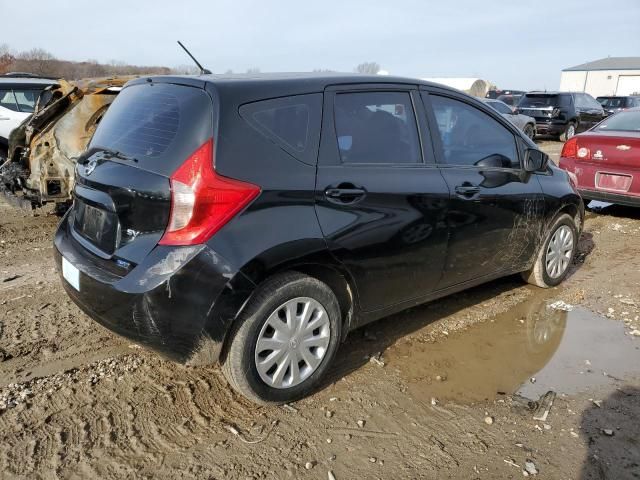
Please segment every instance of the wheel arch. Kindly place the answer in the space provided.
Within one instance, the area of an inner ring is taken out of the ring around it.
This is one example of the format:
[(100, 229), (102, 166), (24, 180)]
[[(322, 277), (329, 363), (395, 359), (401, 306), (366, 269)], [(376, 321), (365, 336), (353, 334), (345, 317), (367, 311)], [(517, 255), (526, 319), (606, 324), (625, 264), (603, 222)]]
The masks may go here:
[(340, 307), (342, 319), (342, 342), (346, 337), (348, 333), (356, 323), (354, 320), (356, 313), (357, 304), (355, 284), (348, 272), (338, 263), (330, 253), (326, 251), (291, 260), (285, 260), (275, 263), (269, 262), (269, 267), (265, 267), (264, 263), (258, 260), (251, 262), (242, 269), (241, 273), (253, 283), (253, 288), (240, 299), (236, 300), (234, 309), (235, 314), (227, 326), (222, 342), (222, 346), (219, 359), (223, 362), (228, 350), (229, 332), (233, 329), (241, 314), (249, 302), (255, 295), (266, 280), (278, 274), (294, 271), (307, 275), (325, 283), (335, 294)]

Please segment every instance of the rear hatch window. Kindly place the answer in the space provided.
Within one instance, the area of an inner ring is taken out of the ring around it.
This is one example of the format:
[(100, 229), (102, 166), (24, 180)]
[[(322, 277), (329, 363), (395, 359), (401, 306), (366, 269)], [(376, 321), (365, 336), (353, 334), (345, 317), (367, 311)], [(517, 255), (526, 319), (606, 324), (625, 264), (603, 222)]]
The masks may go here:
[(166, 176), (171, 175), (192, 153), (212, 136), (213, 128), (213, 116), (210, 98), (206, 91), (198, 88), (158, 83), (149, 83), (127, 87), (122, 90), (99, 125), (89, 146), (90, 150), (108, 149), (117, 151), (128, 157), (135, 157), (140, 168)]
[(520, 99), (519, 107), (532, 108), (562, 107), (570, 106), (571, 102), (570, 95), (546, 94), (527, 94)]

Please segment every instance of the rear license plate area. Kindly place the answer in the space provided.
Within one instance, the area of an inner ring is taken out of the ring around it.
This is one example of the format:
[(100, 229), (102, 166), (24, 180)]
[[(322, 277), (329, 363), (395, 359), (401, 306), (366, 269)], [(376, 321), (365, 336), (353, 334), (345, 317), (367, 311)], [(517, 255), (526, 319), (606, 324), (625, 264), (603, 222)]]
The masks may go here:
[(74, 229), (83, 237), (104, 252), (111, 254), (115, 251), (118, 228), (117, 216), (113, 213), (108, 211), (88, 204), (79, 199), (76, 199), (74, 209)]
[(633, 180), (633, 176), (598, 172), (595, 179), (597, 188), (605, 190), (621, 192), (628, 192)]

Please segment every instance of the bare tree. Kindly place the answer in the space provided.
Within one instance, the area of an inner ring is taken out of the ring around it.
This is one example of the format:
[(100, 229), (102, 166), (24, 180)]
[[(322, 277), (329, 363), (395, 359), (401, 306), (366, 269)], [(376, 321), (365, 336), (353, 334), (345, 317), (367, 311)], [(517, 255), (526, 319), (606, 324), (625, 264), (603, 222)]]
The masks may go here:
[(250, 67), (252, 68), (248, 68), (246, 71), (247, 74), (255, 74), (260, 73), (260, 68), (258, 67)]
[[(65, 78), (71, 80), (85, 78), (120, 75), (170, 74), (172, 70), (166, 67), (156, 66), (143, 66), (129, 65), (121, 61), (113, 60), (106, 64), (101, 64), (95, 58), (82, 62), (59, 60), (49, 52), (43, 49), (37, 48), (27, 51), (14, 54), (8, 45), (0, 43), (0, 74), (12, 71), (29, 72), (52, 78)], [(188, 68), (193, 69), (193, 65)]]
[(200, 73), (200, 69), (195, 65), (191, 64), (182, 64), (172, 69), (172, 73), (183, 75), (196, 75)]
[(369, 74), (377, 74), (380, 70), (381, 68), (379, 64), (375, 62), (366, 62), (359, 64), (355, 69), (356, 73)]
[(15, 61), (15, 57), (14, 57), (8, 44), (4, 43), (5, 44), (0, 44), (0, 74), (7, 73), (11, 64)]

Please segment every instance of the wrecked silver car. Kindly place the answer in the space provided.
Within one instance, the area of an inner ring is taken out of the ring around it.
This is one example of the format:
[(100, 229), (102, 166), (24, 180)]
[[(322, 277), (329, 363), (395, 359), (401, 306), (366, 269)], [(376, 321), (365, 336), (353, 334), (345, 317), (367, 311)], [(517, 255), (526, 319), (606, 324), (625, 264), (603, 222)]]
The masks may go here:
[(70, 203), (74, 182), (75, 161), (91, 139), (97, 125), (123, 85), (133, 76), (106, 78), (82, 80), (71, 82), (59, 79), (58, 84), (44, 90), (38, 99), (34, 113), (13, 130), (9, 137), (8, 157), (0, 166), (0, 191), (13, 206), (29, 209), (40, 207), (53, 201), (59, 211), (64, 211)]

